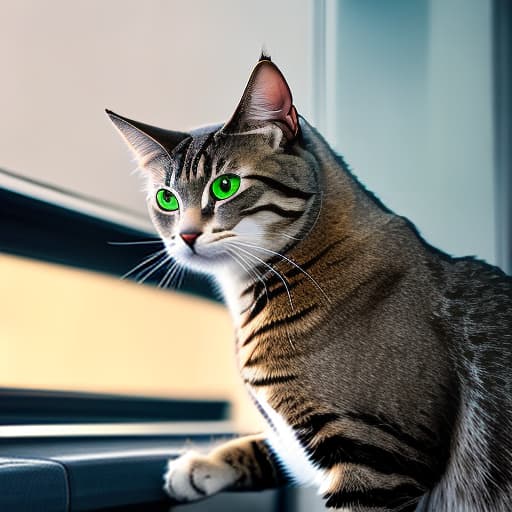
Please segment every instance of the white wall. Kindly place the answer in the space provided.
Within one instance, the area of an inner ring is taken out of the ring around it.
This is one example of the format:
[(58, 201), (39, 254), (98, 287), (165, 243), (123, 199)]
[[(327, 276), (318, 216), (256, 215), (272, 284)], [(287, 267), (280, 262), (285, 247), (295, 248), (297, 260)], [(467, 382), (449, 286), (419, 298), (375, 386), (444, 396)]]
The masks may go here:
[(150, 0), (143, 2), (135, 0), (82, 0), (70, 2), (66, 0), (0, 0), (0, 116), (0, 167), (145, 213), (145, 205), (138, 180), (130, 175), (133, 165), (125, 148), (104, 114), (105, 107), (139, 120), (173, 129), (186, 129), (199, 125), (227, 120), (237, 104), (264, 42), (289, 80), (299, 109), (310, 117), (312, 100), (312, 0), (292, 0), (245, 2), (234, 0)]

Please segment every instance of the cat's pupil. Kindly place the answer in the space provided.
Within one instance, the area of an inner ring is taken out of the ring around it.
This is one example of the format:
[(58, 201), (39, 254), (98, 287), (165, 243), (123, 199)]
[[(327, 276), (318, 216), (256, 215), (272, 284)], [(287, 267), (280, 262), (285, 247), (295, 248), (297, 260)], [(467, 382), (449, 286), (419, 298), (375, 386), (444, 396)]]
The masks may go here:
[(231, 187), (230, 182), (231, 181), (226, 178), (223, 178), (220, 183), (220, 188), (223, 192), (227, 193), (230, 189)]
[(165, 191), (163, 194), (163, 198), (165, 202), (169, 202), (171, 198), (171, 193), (169, 191)]

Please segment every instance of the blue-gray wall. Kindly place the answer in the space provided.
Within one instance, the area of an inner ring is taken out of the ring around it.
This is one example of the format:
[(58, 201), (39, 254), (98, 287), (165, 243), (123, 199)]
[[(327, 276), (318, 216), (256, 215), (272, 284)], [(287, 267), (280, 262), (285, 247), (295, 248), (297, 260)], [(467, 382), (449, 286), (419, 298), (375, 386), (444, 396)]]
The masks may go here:
[(491, 0), (341, 0), (337, 2), (326, 2), (336, 20), (334, 34), (327, 45), (327, 67), (335, 68), (327, 76), (335, 77), (335, 94), (331, 95), (325, 122), (330, 140), (351, 166), (355, 174), (393, 210), (410, 218), (429, 242), (454, 255), (474, 254), (490, 262), (496, 262), (495, 201), (494, 193)]

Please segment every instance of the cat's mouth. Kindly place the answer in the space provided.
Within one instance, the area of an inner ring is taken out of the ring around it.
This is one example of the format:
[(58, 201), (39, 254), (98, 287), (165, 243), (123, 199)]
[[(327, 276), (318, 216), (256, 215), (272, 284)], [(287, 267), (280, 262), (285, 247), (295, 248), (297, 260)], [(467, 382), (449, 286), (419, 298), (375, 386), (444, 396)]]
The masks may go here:
[(225, 232), (224, 233), (218, 234), (200, 233), (191, 235), (189, 234), (182, 234), (180, 235), (188, 250), (187, 253), (191, 257), (199, 256), (208, 259), (216, 258), (219, 254), (220, 246), (217, 244), (222, 240), (235, 236), (235, 233)]
[(194, 234), (188, 233), (184, 233), (177, 237), (170, 251), (175, 258), (182, 264), (194, 270), (205, 272), (212, 271), (219, 265), (225, 265), (230, 258), (227, 254), (226, 247), (220, 241), (236, 236), (234, 233), (228, 233), (224, 232), (219, 234), (205, 233)]

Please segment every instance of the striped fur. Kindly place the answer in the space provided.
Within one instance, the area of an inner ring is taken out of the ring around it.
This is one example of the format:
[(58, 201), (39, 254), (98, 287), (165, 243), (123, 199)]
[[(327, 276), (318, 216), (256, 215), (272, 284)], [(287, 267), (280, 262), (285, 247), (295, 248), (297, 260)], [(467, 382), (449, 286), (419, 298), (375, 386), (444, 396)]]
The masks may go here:
[[(298, 118), (286, 81), (266, 56), (252, 74), (239, 106), (229, 123), (186, 133), (167, 132), (108, 113), (147, 173), (149, 212), (170, 254), (180, 265), (215, 276), (223, 292), (235, 324), (237, 359), (243, 379), (255, 403), (269, 424), (267, 435), (234, 440), (207, 455), (189, 454), (170, 462), (165, 490), (180, 501), (198, 500), (227, 488), (250, 489), (271, 487), (291, 481), (318, 487), (327, 507), (357, 511), (498, 512), (509, 510), (512, 499), (512, 381), (509, 369), (512, 363), (512, 280), (496, 268), (469, 258), (454, 259), (425, 244), (411, 223), (389, 211), (355, 179), (323, 139), (305, 120)], [(231, 198), (216, 201), (209, 187), (217, 176), (238, 174), (241, 186)], [(173, 191), (179, 202), (178, 212), (164, 212), (155, 204), (156, 191), (163, 188)], [(180, 232), (200, 232), (193, 250), (179, 238)]]

